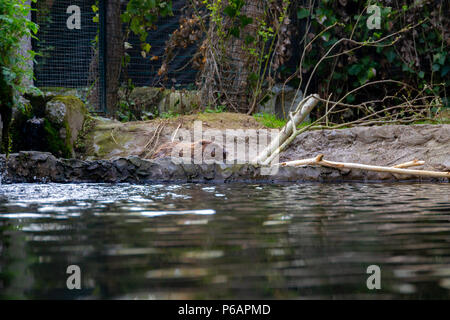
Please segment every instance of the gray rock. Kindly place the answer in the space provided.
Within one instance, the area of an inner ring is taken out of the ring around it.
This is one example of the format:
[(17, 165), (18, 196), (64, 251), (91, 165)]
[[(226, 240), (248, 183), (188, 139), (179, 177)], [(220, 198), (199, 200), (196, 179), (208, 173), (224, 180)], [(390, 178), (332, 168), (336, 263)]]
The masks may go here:
[(53, 101), (48, 101), (46, 104), (45, 111), (45, 115), (48, 120), (57, 125), (60, 126), (63, 124), (67, 111), (66, 105), (63, 102), (59, 101), (51, 100)]
[(68, 183), (73, 182), (128, 182), (132, 183), (173, 182), (181, 183), (188, 182), (202, 183), (209, 182), (221, 183), (234, 182), (267, 182), (271, 183), (312, 181), (319, 182), (364, 181), (390, 181), (405, 180), (450, 182), (445, 178), (439, 179), (408, 177), (402, 177), (384, 173), (366, 172), (358, 170), (342, 171), (330, 168), (308, 166), (304, 167), (281, 167), (274, 175), (262, 175), (260, 167), (248, 164), (173, 164), (170, 159), (145, 160), (134, 157), (108, 160), (85, 161), (73, 159), (68, 160), (58, 159), (49, 153), (30, 151), (10, 155), (8, 159), (0, 155), (0, 171), (3, 183), (42, 182)]

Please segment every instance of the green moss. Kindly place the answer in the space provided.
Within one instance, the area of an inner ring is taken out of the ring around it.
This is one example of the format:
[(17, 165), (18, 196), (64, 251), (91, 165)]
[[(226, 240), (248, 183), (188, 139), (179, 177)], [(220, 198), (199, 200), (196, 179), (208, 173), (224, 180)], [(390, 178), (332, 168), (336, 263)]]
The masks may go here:
[(63, 126), (64, 126), (66, 130), (66, 139), (62, 139), (60, 136), (59, 129), (49, 121), (46, 118), (44, 121), (44, 129), (46, 133), (46, 138), (48, 149), (48, 151), (57, 156), (68, 158), (70, 158), (72, 154), (72, 149), (69, 141), (70, 129), (65, 121)]
[(64, 103), (69, 110), (67, 111), (79, 111), (85, 115), (87, 115), (88, 111), (84, 103), (78, 98), (74, 96), (67, 96), (59, 95), (55, 97), (51, 100), (61, 101), (60, 102)]

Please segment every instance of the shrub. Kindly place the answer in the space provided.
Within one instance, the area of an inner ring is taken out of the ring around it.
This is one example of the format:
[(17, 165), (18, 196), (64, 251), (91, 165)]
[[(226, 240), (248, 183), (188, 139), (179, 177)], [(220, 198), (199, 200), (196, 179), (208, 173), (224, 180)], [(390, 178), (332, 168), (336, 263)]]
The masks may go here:
[[(37, 25), (28, 19), (31, 7), (27, 5), (25, 0), (2, 0), (0, 3), (0, 103), (0, 109), (3, 125), (2, 141), (0, 151), (8, 153), (10, 144), (9, 131), (12, 109), (14, 105), (18, 103), (18, 95), (30, 89), (23, 85), (23, 81), (24, 77), (32, 77), (32, 71), (27, 66), (27, 60), (34, 59), (35, 53), (29, 50), (28, 55), (24, 55), (21, 51), (21, 40), (25, 37), (34, 37), (38, 29)], [(31, 1), (36, 2), (36, 0)]]

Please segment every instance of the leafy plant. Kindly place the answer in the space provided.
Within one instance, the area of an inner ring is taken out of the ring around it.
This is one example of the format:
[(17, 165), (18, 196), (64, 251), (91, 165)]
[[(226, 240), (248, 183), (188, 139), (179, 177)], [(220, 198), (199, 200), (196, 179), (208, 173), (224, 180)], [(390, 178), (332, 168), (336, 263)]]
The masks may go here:
[(147, 42), (148, 35), (148, 31), (156, 29), (156, 23), (159, 17), (159, 16), (164, 17), (172, 14), (172, 1), (168, 0), (163, 1), (159, 0), (129, 0), (125, 11), (121, 17), (122, 21), (127, 24), (127, 29), (137, 35), (141, 42), (141, 55), (145, 58), (150, 51), (151, 47), (151, 44)]
[(166, 119), (175, 118), (179, 116), (180, 115), (176, 113), (172, 110), (170, 110), (166, 112), (162, 112), (160, 116), (160, 118)]
[(260, 123), (266, 127), (271, 128), (281, 128), (285, 126), (287, 122), (286, 120), (280, 119), (275, 115), (274, 114), (264, 113), (258, 113), (253, 115), (254, 118)]
[(225, 111), (226, 111), (226, 106), (224, 105), (219, 105), (212, 108), (209, 106), (206, 108), (204, 112), (207, 113), (221, 113)]
[[(448, 2), (419, 1), (412, 4), (408, 1), (395, 0), (384, 6), (380, 1), (376, 3), (380, 9), (381, 29), (369, 29), (366, 22), (370, 16), (367, 11), (368, 6), (374, 1), (319, 1), (316, 6), (299, 5), (297, 9), (297, 18), (307, 26), (307, 33), (304, 39), (304, 45), (307, 53), (298, 71), (298, 77), (292, 77), (291, 85), (299, 86), (304, 76), (309, 77), (314, 71), (311, 89), (303, 82), (302, 89), (308, 89), (305, 95), (314, 91), (320, 93), (322, 97), (328, 97), (333, 93), (333, 100), (337, 101), (346, 95), (345, 102), (357, 104), (365, 101), (387, 96), (396, 96), (399, 88), (395, 86), (382, 84), (370, 90), (364, 90), (347, 95), (347, 93), (369, 82), (391, 79), (408, 84), (425, 95), (432, 96), (435, 101), (439, 100), (441, 105), (449, 107), (448, 89), (450, 85), (450, 60), (447, 53), (450, 42), (450, 21), (445, 13), (449, 10)], [(404, 97), (399, 95), (398, 99), (391, 99), (394, 104)], [(329, 52), (329, 56), (321, 61), (322, 57)]]
[[(21, 42), (24, 37), (33, 37), (34, 39), (39, 27), (28, 19), (31, 9), (25, 0), (2, 0), (0, 3), (0, 104), (0, 111), (3, 123), (3, 131), (1, 149), (2, 152), (8, 153), (10, 141), (9, 134), (9, 129), (12, 109), (14, 105), (19, 105), (19, 95), (31, 90), (39, 91), (36, 88), (24, 85), (23, 80), (27, 77), (32, 78), (32, 69), (28, 67), (27, 61), (34, 60), (35, 52), (30, 50), (24, 54), (21, 50)], [(31, 1), (36, 3), (36, 0)]]

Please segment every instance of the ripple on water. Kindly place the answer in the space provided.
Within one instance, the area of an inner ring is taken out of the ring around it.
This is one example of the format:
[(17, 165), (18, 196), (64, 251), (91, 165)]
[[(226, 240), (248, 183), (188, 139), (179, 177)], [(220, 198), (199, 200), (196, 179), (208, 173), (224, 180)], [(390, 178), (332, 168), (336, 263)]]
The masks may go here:
[[(109, 298), (144, 297), (169, 299), (174, 297), (251, 299), (272, 298), (450, 298), (450, 186), (446, 184), (294, 184), (272, 185), (239, 184), (205, 185), (57, 184), (28, 184), (2, 185), (0, 189), (0, 278), (4, 269), (21, 286), (11, 286), (0, 292), (0, 298), (7, 292), (12, 296), (53, 297), (65, 280), (65, 267), (70, 264), (79, 264), (86, 276), (86, 297)], [(366, 289), (367, 267), (372, 264), (379, 265), (382, 272), (382, 290), (376, 294)]]

